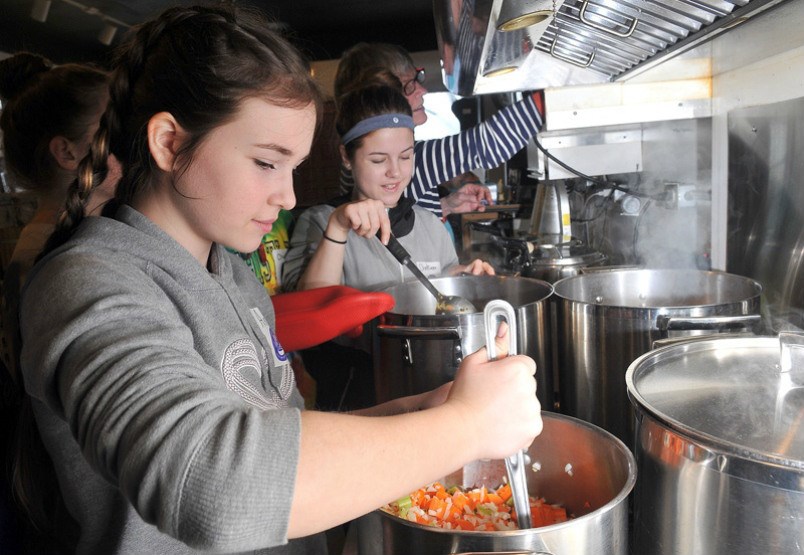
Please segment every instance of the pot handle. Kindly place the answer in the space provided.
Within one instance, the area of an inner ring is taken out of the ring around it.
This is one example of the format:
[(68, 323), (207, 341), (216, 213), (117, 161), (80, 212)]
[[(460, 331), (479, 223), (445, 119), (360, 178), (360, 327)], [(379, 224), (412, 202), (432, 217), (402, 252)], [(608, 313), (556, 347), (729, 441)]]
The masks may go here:
[(461, 339), (461, 332), (459, 327), (445, 327), (396, 326), (384, 324), (376, 325), (377, 333), (382, 336), (405, 338), (428, 339)]
[(640, 270), (645, 268), (643, 266), (635, 265), (602, 265), (600, 266), (588, 266), (580, 268), (579, 271), (582, 274), (587, 274), (633, 270)]
[(657, 326), (661, 331), (682, 330), (686, 331), (701, 330), (715, 330), (745, 328), (748, 327), (754, 328), (760, 323), (761, 317), (758, 313), (749, 315), (727, 316), (691, 317), (672, 317), (665, 315), (661, 315), (657, 317)]
[(780, 352), (780, 359), (779, 368), (781, 373), (791, 375), (796, 370), (804, 369), (804, 334), (795, 332), (779, 332)]
[(554, 555), (550, 552), (542, 551), (505, 551), (503, 552), (497, 551), (493, 552), (460, 552), (453, 555)]

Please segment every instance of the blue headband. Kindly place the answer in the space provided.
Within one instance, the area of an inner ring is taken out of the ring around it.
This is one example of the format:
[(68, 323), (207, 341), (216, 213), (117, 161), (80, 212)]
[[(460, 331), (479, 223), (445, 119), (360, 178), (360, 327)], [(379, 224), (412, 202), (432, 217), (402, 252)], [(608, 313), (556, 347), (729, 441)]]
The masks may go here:
[(410, 129), (414, 128), (413, 118), (409, 115), (398, 113), (384, 114), (375, 116), (362, 120), (344, 134), (341, 139), (341, 144), (345, 145), (360, 137), (378, 129), (385, 128), (396, 128), (405, 127)]

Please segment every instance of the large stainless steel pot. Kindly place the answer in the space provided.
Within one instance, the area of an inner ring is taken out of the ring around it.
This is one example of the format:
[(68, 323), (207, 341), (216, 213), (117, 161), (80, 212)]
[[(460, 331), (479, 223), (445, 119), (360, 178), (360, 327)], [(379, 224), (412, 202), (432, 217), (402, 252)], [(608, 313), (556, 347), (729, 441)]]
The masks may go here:
[(643, 555), (697, 554), (716, 555), (787, 555), (804, 551), (804, 361), (802, 357), (802, 335), (774, 337), (698, 339), (657, 349), (633, 361), (626, 374), (628, 393), (637, 416), (636, 457), (640, 478), (634, 491), (634, 552)]
[[(528, 530), (489, 532), (472, 532), (437, 529), (406, 521), (378, 510), (358, 520), (358, 541), (360, 555), (380, 555), (401, 554), (434, 555), (483, 552), (534, 553), (549, 555), (625, 555), (628, 551), (628, 497), (636, 481), (635, 459), (626, 446), (610, 434), (591, 424), (560, 414), (543, 412), (544, 429), (529, 448), (528, 485), (530, 495), (545, 497), (548, 502), (560, 504), (576, 517), (564, 523)], [(448, 487), (455, 485), (498, 487), (505, 474), (504, 460), (480, 460), (440, 480)]]
[(437, 289), (444, 295), (458, 295), (472, 302), (479, 312), (466, 314), (435, 315), (435, 299), (422, 284), (416, 281), (408, 282), (386, 289), (396, 300), (394, 308), (383, 316), (376, 330), (374, 349), (374, 363), (377, 400), (381, 402), (402, 396), (427, 391), (453, 379), (462, 357), (475, 351), (485, 344), (483, 310), (487, 302), (494, 299), (503, 299), (512, 304), (516, 311), (519, 353), (531, 356), (537, 363), (537, 395), (543, 408), (551, 410), (555, 402), (554, 380), (550, 341), (550, 325), (548, 299), (554, 290), (549, 283), (527, 278), (492, 276), (461, 276), (431, 279)]
[(642, 269), (583, 274), (558, 281), (554, 285), (555, 290), (558, 385), (561, 412), (589, 421), (613, 433), (629, 445), (633, 444), (633, 411), (627, 398), (624, 377), (629, 364), (639, 356), (651, 350), (653, 342), (660, 339), (732, 330), (736, 327), (754, 326), (759, 322), (761, 286), (754, 280), (722, 272), (692, 270)]

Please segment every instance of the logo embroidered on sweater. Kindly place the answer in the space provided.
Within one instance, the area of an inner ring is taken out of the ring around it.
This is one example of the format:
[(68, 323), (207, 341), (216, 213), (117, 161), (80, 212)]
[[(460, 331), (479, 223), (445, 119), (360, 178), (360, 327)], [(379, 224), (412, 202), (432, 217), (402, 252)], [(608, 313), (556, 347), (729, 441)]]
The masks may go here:
[(240, 339), (231, 344), (226, 350), (222, 363), (222, 372), (227, 388), (236, 393), (249, 403), (263, 410), (287, 406), (287, 401), (293, 389), (294, 380), (289, 364), (281, 366), (278, 373), (281, 377), (278, 386), (274, 385), (268, 376), (268, 384), (264, 384), (262, 368), (270, 369), (266, 354), (262, 348), (262, 356), (258, 357), (257, 349), (250, 339)]

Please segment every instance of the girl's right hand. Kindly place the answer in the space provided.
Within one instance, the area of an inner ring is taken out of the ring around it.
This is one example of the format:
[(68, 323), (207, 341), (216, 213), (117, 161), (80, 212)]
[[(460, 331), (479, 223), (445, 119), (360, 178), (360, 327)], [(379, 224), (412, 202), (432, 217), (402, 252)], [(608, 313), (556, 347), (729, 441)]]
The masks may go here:
[[(472, 430), (476, 439), (475, 458), (500, 459), (529, 446), (542, 429), (541, 408), (536, 394), (535, 363), (532, 358), (522, 355), (510, 356), (492, 361), (487, 361), (487, 353), (485, 347), (465, 358), (458, 371), (446, 402), (461, 412), (461, 419), (467, 429)], [(507, 345), (507, 337), (497, 339), (499, 352), (501, 345)]]
[(330, 217), (326, 232), (327, 236), (340, 240), (344, 239), (350, 229), (362, 237), (370, 237), (376, 235), (378, 231), (383, 244), (387, 244), (391, 232), (390, 222), (386, 208), (380, 200), (364, 199), (339, 206)]

